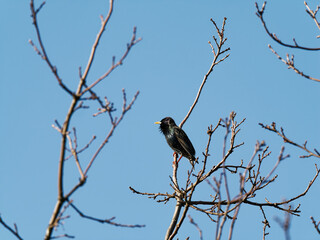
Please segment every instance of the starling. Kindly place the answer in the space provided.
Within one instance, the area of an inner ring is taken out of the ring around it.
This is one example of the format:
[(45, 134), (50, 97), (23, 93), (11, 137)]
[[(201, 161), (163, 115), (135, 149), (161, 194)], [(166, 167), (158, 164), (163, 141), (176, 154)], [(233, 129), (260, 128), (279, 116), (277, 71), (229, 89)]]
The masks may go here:
[(169, 146), (177, 153), (181, 155), (178, 161), (179, 162), (182, 157), (183, 156), (190, 160), (190, 162), (193, 168), (194, 167), (195, 155), (195, 150), (191, 142), (186, 134), (181, 128), (177, 126), (173, 119), (169, 117), (166, 117), (159, 122), (155, 122), (155, 124), (160, 124), (160, 130), (164, 135)]

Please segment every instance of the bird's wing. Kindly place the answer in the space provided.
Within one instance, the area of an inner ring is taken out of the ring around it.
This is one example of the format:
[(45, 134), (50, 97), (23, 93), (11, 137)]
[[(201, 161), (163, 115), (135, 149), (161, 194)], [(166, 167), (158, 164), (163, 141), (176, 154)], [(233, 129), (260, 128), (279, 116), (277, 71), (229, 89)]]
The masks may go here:
[(196, 155), (195, 154), (195, 150), (191, 142), (185, 132), (180, 128), (176, 127), (175, 130), (175, 135), (177, 138), (179, 142), (186, 152), (192, 156)]

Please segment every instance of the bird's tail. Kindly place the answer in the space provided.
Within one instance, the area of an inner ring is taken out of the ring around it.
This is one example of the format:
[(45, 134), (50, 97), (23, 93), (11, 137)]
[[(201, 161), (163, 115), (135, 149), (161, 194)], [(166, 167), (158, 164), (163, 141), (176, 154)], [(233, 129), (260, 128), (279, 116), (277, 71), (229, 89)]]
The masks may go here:
[(196, 158), (193, 156), (189, 159), (191, 166), (192, 164), (192, 168), (194, 168), (196, 162), (197, 164), (198, 162), (198, 158)]

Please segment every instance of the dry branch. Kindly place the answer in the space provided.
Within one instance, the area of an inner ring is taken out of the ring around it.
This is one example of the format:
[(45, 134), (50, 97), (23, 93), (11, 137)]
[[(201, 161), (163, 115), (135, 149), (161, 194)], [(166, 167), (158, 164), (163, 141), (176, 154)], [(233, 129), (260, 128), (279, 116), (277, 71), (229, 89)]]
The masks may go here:
[(270, 228), (270, 225), (268, 221), (262, 206), (260, 206), (261, 211), (263, 215), (264, 220), (262, 221), (263, 225), (263, 240), (265, 240), (265, 238), (269, 233), (266, 232), (266, 229), (267, 227)]
[(320, 230), (319, 225), (320, 225), (320, 221), (317, 223), (315, 219), (311, 216), (310, 218), (314, 226), (314, 227), (318, 233), (319, 234), (320, 234)]
[[(266, 188), (277, 179), (277, 175), (272, 176), (280, 163), (290, 156), (284, 153), (284, 147), (282, 147), (274, 165), (267, 174), (261, 175), (262, 164), (270, 155), (269, 147), (262, 141), (256, 143), (253, 153), (246, 166), (244, 168), (242, 160), (239, 164), (229, 165), (225, 164), (235, 149), (243, 144), (236, 144), (236, 140), (243, 120), (238, 123), (235, 119), (236, 114), (232, 112), (229, 118), (223, 121), (221, 119), (215, 127), (209, 126), (207, 133), (209, 137), (207, 145), (203, 154), (202, 165), (197, 174), (190, 174), (193, 170), (189, 171), (187, 176), (186, 187), (183, 189), (178, 181), (177, 174), (177, 164), (173, 164), (173, 176), (171, 182), (175, 194), (161, 193), (142, 193), (130, 188), (134, 193), (147, 196), (154, 199), (160, 195), (167, 202), (174, 198), (176, 201), (176, 206), (172, 220), (167, 232), (166, 239), (173, 239), (178, 232), (190, 208), (206, 214), (217, 226), (215, 239), (222, 239), (223, 228), (226, 222), (230, 219), (231, 221), (228, 239), (232, 239), (235, 224), (238, 217), (240, 208), (243, 204), (259, 208), (263, 213), (263, 237), (267, 236), (266, 228), (270, 226), (263, 209), (266, 207), (273, 208), (285, 212), (291, 215), (299, 215), (300, 211), (300, 204), (293, 208), (287, 204), (292, 203), (306, 195), (319, 175), (320, 171), (315, 165), (316, 173), (304, 191), (287, 200), (277, 201), (271, 201), (266, 198), (264, 203), (255, 200), (258, 191), (261, 191)], [(225, 139), (229, 139), (228, 148), (223, 155), (222, 160), (215, 165), (208, 167), (209, 148), (211, 143), (212, 134), (220, 127), (230, 128), (226, 132), (223, 142), (227, 143)], [(233, 174), (237, 171), (225, 171), (227, 166), (239, 169), (243, 169), (243, 173), (239, 173), (239, 192), (235, 193), (228, 192), (229, 190), (228, 184), (225, 184), (226, 178), (222, 176), (225, 174)], [(211, 200), (193, 200), (193, 194), (196, 190), (199, 184), (204, 181), (209, 182), (214, 194), (210, 194)], [(213, 178), (215, 185), (214, 187), (207, 178), (220, 173), (220, 179)], [(223, 191), (225, 196), (222, 195)]]
[(105, 223), (119, 227), (137, 228), (145, 227), (145, 225), (141, 225), (137, 224), (133, 225), (134, 224), (123, 224), (114, 222), (115, 217), (114, 217), (107, 219), (100, 219), (95, 217), (89, 216), (85, 214), (81, 211), (72, 203), (69, 205), (83, 218), (84, 218), (101, 223)]
[(38, 9), (35, 9), (33, 0), (31, 0), (30, 3), (31, 15), (33, 20), (33, 24), (35, 28), (38, 41), (41, 51), (36, 47), (32, 40), (29, 40), (29, 42), (34, 48), (38, 55), (40, 55), (42, 58), (47, 64), (56, 78), (59, 84), (69, 95), (73, 96), (74, 94), (62, 81), (62, 80), (58, 74), (57, 68), (51, 62), (46, 52), (44, 44), (42, 40), (38, 24), (37, 15), (44, 5), (45, 1), (42, 3)]
[(286, 59), (284, 59), (272, 48), (270, 44), (268, 46), (272, 53), (276, 55), (278, 59), (282, 61), (284, 64), (288, 66), (288, 69), (291, 69), (301, 76), (310, 80), (317, 81), (315, 82), (320, 82), (320, 79), (315, 78), (308, 75), (299, 70), (295, 65), (294, 60), (294, 55), (289, 56), (289, 54), (286, 55)]
[(311, 151), (307, 146), (307, 142), (306, 140), (304, 144), (299, 144), (294, 141), (290, 139), (285, 135), (284, 130), (281, 126), (279, 131), (277, 128), (275, 122), (272, 122), (271, 125), (265, 125), (261, 123), (259, 123), (260, 126), (265, 129), (275, 133), (282, 138), (284, 142), (290, 144), (299, 148), (303, 150), (309, 154), (300, 156), (300, 158), (307, 158), (312, 156), (315, 157), (320, 158), (320, 154), (317, 149), (314, 149), (314, 151)]
[(305, 7), (306, 5), (306, 11), (308, 15), (309, 13), (309, 15), (314, 21), (318, 29), (319, 31), (320, 29), (320, 23), (317, 19), (317, 14), (320, 8), (320, 5), (318, 5), (314, 11), (310, 9), (310, 8), (306, 2), (304, 0)]
[[(209, 127), (207, 133), (209, 137), (207, 145), (203, 153), (203, 158), (199, 159), (202, 164), (199, 171), (194, 173), (195, 169), (188, 170), (186, 184), (181, 184), (177, 176), (178, 172), (178, 164), (173, 164), (173, 172), (170, 185), (174, 189), (174, 194), (162, 193), (145, 193), (139, 192), (131, 188), (134, 193), (147, 196), (154, 199), (161, 195), (163, 201), (157, 201), (166, 203), (175, 197), (176, 205), (174, 213), (166, 234), (165, 239), (173, 239), (177, 234), (190, 208), (206, 214), (216, 225), (216, 234), (215, 239), (222, 239), (223, 227), (228, 220), (231, 220), (228, 239), (232, 239), (235, 224), (239, 216), (240, 208), (243, 204), (259, 208), (263, 215), (263, 240), (268, 234), (266, 230), (270, 226), (264, 211), (266, 207), (275, 209), (291, 215), (299, 215), (300, 211), (300, 203), (294, 208), (288, 205), (305, 196), (319, 175), (319, 171), (316, 164), (316, 173), (304, 191), (294, 196), (288, 200), (276, 201), (271, 201), (266, 198), (264, 203), (256, 200), (257, 191), (262, 191), (268, 187), (277, 180), (277, 175), (273, 175), (282, 160), (288, 159), (289, 155), (284, 153), (284, 147), (282, 147), (274, 165), (267, 174), (262, 175), (262, 168), (264, 160), (270, 157), (270, 152), (264, 141), (258, 142), (255, 146), (254, 151), (246, 166), (244, 166), (242, 159), (240, 164), (235, 163), (229, 164), (231, 154), (245, 143), (236, 143), (237, 137), (244, 119), (238, 123), (235, 119), (236, 115), (233, 111), (229, 117), (224, 120), (220, 119), (215, 128)], [(197, 95), (186, 116), (180, 124), (181, 128), (191, 114), (197, 103), (206, 82), (215, 65), (225, 59), (228, 55), (219, 60), (217, 57), (230, 49), (221, 50), (226, 40), (224, 33), (225, 19), (221, 29), (212, 21), (218, 33), (219, 40), (213, 36), (214, 44), (209, 43), (214, 55), (213, 62), (202, 82), (198, 91)], [(225, 127), (226, 131), (223, 142), (223, 155), (221, 161), (215, 161), (216, 165), (210, 165), (208, 160), (210, 156), (209, 151), (212, 135), (220, 127)], [(210, 200), (194, 200), (193, 195), (197, 188), (203, 181), (208, 182), (214, 193), (208, 196)], [(276, 41), (285, 46), (308, 50), (320, 50), (302, 47), (294, 41), (294, 45), (289, 45), (284, 43), (277, 38), (275, 34), (271, 34), (268, 29), (262, 16), (265, 9), (265, 4), (259, 9), (256, 3), (258, 17), (260, 18), (268, 34)], [(239, 175), (239, 192), (234, 193), (230, 191), (228, 181), (227, 174), (234, 174), (241, 170), (244, 170)], [(303, 146), (297, 144), (285, 137), (283, 130), (279, 131), (269, 126), (269, 130), (276, 132), (287, 142), (303, 149), (308, 152), (310, 156), (315, 156), (320, 157), (319, 152), (315, 149), (313, 153), (306, 146), (306, 142)], [(208, 177), (212, 177), (215, 185), (211, 184)], [(294, 68), (293, 58), (288, 63)]]
[(275, 220), (283, 230), (285, 234), (285, 240), (290, 240), (290, 235), (289, 233), (291, 221), (291, 215), (287, 212), (286, 211), (284, 220), (282, 220), (278, 217), (275, 217)]
[[(53, 229), (58, 226), (66, 207), (71, 204), (68, 200), (79, 188), (85, 184), (88, 172), (97, 157), (106, 144), (110, 139), (117, 127), (123, 119), (125, 114), (130, 110), (140, 92), (138, 91), (128, 105), (124, 88), (123, 90), (123, 99), (122, 112), (118, 118), (111, 115), (115, 110), (112, 103), (106, 100), (105, 104), (101, 101), (101, 97), (94, 92), (94, 87), (108, 76), (115, 69), (123, 63), (133, 46), (138, 43), (141, 39), (136, 37), (136, 28), (134, 27), (132, 38), (128, 44), (126, 50), (117, 63), (114, 62), (115, 57), (113, 57), (113, 61), (111, 66), (108, 71), (91, 84), (87, 83), (88, 75), (93, 64), (96, 52), (100, 41), (112, 14), (114, 2), (113, 0), (109, 0), (109, 9), (105, 18), (101, 17), (101, 26), (92, 47), (88, 62), (83, 73), (79, 67), (79, 84), (75, 91), (70, 90), (62, 80), (58, 73), (57, 67), (53, 65), (49, 59), (48, 55), (41, 37), (37, 15), (46, 2), (42, 3), (39, 8), (35, 8), (33, 0), (30, 1), (31, 14), (36, 32), (39, 48), (31, 40), (29, 41), (38, 55), (46, 62), (60, 85), (72, 98), (70, 106), (62, 126), (56, 120), (56, 126), (52, 125), (61, 135), (61, 142), (59, 162), (58, 173), (58, 198), (46, 231), (45, 238), (47, 240), (52, 238)], [(111, 124), (111, 128), (108, 134), (93, 155), (85, 169), (80, 165), (79, 154), (88, 148), (95, 138), (95, 135), (92, 139), (86, 146), (79, 150), (78, 149), (77, 137), (75, 127), (73, 130), (73, 139), (70, 134), (69, 127), (73, 114), (78, 110), (88, 108), (83, 102), (87, 100), (94, 100), (98, 102), (101, 107), (99, 114), (107, 111)], [(64, 171), (64, 162), (72, 156), (74, 158), (80, 177), (79, 181), (69, 190), (65, 192), (64, 185), (65, 176)], [(117, 226), (121, 226), (121, 224), (116, 224), (110, 221), (104, 221)], [(87, 92), (92, 95), (89, 98), (84, 96)], [(66, 157), (66, 151), (72, 152), (70, 156)], [(69, 235), (63, 235), (65, 238)], [(90, 219), (90, 217), (85, 217)]]
[(8, 225), (6, 223), (0, 215), (0, 224), (14, 235), (17, 239), (22, 240), (23, 240), (23, 239), (19, 233), (18, 234), (18, 229), (16, 224), (14, 222), (14, 229)]
[(202, 231), (200, 227), (198, 225), (190, 215), (188, 215), (189, 220), (191, 224), (195, 226), (199, 233), (199, 236), (200, 240), (203, 240), (203, 236)]
[(179, 125), (180, 129), (182, 127), (189, 117), (196, 105), (199, 99), (204, 86), (209, 76), (212, 72), (214, 67), (221, 62), (225, 60), (225, 59), (229, 57), (229, 54), (228, 54), (221, 58), (221, 54), (222, 55), (230, 50), (230, 48), (223, 49), (223, 46), (227, 40), (227, 39), (224, 34), (225, 30), (225, 26), (227, 18), (224, 18), (221, 29), (220, 29), (212, 19), (210, 19), (213, 24), (214, 25), (217, 32), (218, 33), (219, 41), (217, 40), (215, 36), (213, 36), (214, 42), (215, 40), (216, 50), (213, 46), (209, 40), (209, 43), (212, 49), (213, 55), (214, 53), (214, 58), (210, 67), (208, 71), (205, 75), (203, 79), (201, 84), (194, 101), (188, 112), (186, 116)]
[[(175, 197), (176, 205), (171, 222), (166, 233), (165, 239), (169, 240), (175, 237), (183, 223), (189, 209), (189, 202), (191, 202), (193, 194), (198, 184), (205, 180), (224, 163), (233, 150), (241, 145), (233, 145), (222, 161), (209, 172), (205, 173), (210, 144), (212, 135), (221, 124), (221, 118), (214, 129), (210, 126), (207, 132), (209, 136), (207, 147), (205, 151), (202, 170), (199, 171), (196, 177), (196, 180), (193, 184), (190, 177), (193, 176), (194, 168), (188, 171), (187, 178), (184, 189), (180, 187), (177, 176), (178, 172), (177, 156), (175, 154), (174, 157), (173, 172), (170, 185), (174, 189), (174, 194), (162, 193), (144, 193), (137, 191), (131, 187), (130, 188), (134, 193), (147, 196), (155, 199), (159, 196), (163, 196), (163, 199), (157, 202), (166, 202)], [(204, 77), (194, 101), (189, 110), (186, 116), (182, 121), (178, 127), (182, 127), (189, 117), (196, 105), (199, 99), (204, 86), (210, 74), (212, 73), (214, 66), (225, 60), (230, 55), (228, 54), (222, 57), (223, 54), (230, 50), (230, 48), (222, 49), (227, 39), (224, 35), (226, 18), (224, 18), (221, 30), (211, 18), (211, 20), (217, 32), (219, 41), (214, 35), (213, 37), (215, 44), (215, 48), (209, 41), (214, 57), (212, 63), (208, 71)], [(233, 166), (229, 166), (229, 168), (233, 168)], [(233, 133), (237, 134), (239, 131)], [(238, 170), (238, 167), (234, 168)]]
[(257, 10), (256, 14), (261, 21), (262, 24), (267, 34), (275, 41), (281, 45), (286, 47), (299, 49), (312, 51), (316, 51), (320, 50), (320, 48), (316, 48), (306, 47), (299, 45), (293, 37), (293, 40), (294, 44), (288, 44), (283, 42), (279, 39), (275, 33), (271, 33), (269, 30), (263, 17), (263, 15), (265, 12), (266, 2), (264, 2), (260, 10), (257, 2), (255, 2), (256, 10)]
[[(265, 13), (266, 2), (264, 2), (260, 10), (259, 6), (256, 1), (255, 5), (257, 10), (256, 14), (261, 21), (262, 24), (267, 34), (275, 41), (281, 45), (286, 47), (304, 50), (312, 51), (316, 51), (320, 50), (320, 48), (314, 48), (306, 47), (299, 45), (296, 41), (294, 37), (293, 39), (293, 43), (295, 44), (289, 44), (285, 43), (279, 39), (275, 33), (271, 33), (269, 30), (263, 17), (264, 11)], [(320, 79), (312, 77), (306, 74), (302, 71), (297, 68), (294, 63), (294, 55), (289, 56), (289, 54), (286, 55), (286, 60), (279, 55), (271, 46), (270, 43), (268, 46), (271, 51), (276, 55), (278, 59), (288, 66), (289, 69), (291, 69), (301, 76), (308, 79), (315, 81), (320, 82)], [(320, 24), (316, 16), (320, 7), (320, 5), (318, 6), (317, 7), (315, 11), (312, 11), (309, 7), (306, 2), (304, 2), (306, 9), (307, 14), (313, 19), (318, 29), (320, 30)]]

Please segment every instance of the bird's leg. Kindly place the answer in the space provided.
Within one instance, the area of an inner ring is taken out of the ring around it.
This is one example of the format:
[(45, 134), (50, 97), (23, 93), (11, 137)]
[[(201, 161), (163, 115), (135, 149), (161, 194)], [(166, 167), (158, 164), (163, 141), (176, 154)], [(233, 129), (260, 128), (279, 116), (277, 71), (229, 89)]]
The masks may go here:
[(181, 159), (182, 157), (182, 154), (179, 159), (178, 158), (177, 162), (178, 164)]
[[(178, 158), (179, 155), (175, 152), (173, 153), (173, 157), (177, 157), (175, 159)], [(176, 162), (174, 159), (173, 163), (173, 164), (177, 164), (179, 161)], [(179, 158), (179, 160), (180, 160), (180, 159)]]

